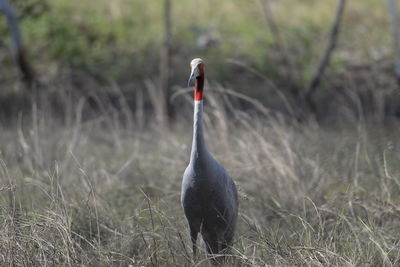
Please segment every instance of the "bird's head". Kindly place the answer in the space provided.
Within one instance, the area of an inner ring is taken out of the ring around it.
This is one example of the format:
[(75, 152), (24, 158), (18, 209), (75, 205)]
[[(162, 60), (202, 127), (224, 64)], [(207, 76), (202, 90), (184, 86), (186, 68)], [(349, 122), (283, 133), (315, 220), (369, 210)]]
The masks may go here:
[(202, 59), (200, 58), (196, 58), (192, 60), (190, 64), (191, 69), (191, 73), (188, 82), (188, 87), (191, 86), (195, 85), (195, 80), (199, 78), (200, 77), (204, 77), (204, 64)]

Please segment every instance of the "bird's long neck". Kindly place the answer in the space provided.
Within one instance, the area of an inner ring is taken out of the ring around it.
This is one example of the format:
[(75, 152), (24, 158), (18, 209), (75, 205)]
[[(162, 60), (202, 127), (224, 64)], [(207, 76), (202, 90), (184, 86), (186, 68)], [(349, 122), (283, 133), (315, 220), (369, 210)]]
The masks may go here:
[(207, 152), (203, 134), (203, 100), (204, 78), (204, 74), (196, 79), (194, 93), (194, 111), (193, 132), (193, 136), (191, 156), (190, 160), (191, 162), (199, 157), (204, 156)]

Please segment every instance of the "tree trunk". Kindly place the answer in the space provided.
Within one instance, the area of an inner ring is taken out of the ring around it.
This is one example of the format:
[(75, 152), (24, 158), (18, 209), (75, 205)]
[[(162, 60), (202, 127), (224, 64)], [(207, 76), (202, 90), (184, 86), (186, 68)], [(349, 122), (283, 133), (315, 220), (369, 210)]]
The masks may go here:
[(171, 0), (164, 0), (164, 19), (163, 17), (164, 25), (164, 38), (163, 43), (161, 48), (160, 67), (160, 86), (162, 101), (160, 97), (160, 105), (162, 105), (163, 115), (159, 117), (162, 118), (163, 122), (161, 122), (164, 126), (168, 126), (168, 121), (172, 111), (168, 100), (170, 93), (170, 79), (171, 57), (171, 44), (172, 40), (171, 29), (172, 22), (171, 21)]
[(395, 56), (396, 56), (394, 70), (395, 68), (395, 73), (398, 83), (400, 83), (400, 32), (398, 18), (398, 12), (396, 0), (388, 0), (389, 4), (389, 10), (391, 18), (392, 29), (394, 42)]
[(343, 17), (344, 12), (346, 3), (346, 0), (339, 0), (339, 3), (336, 12), (335, 18), (333, 22), (329, 37), (329, 40), (323, 56), (319, 62), (309, 83), (305, 90), (302, 98), (303, 108), (307, 107), (311, 112), (315, 114), (317, 110), (316, 109), (316, 105), (312, 99), (313, 94), (319, 85), (322, 77), (324, 74), (327, 67), (329, 66), (332, 55), (336, 47), (337, 41), (339, 35), (341, 22)]
[(35, 78), (33, 70), (26, 57), (26, 55), (18, 25), (18, 21), (15, 13), (13, 9), (9, 3), (5, 0), (0, 0), (0, 11), (6, 16), (7, 22), (9, 26), (9, 30), (11, 38), (13, 55), (16, 62), (22, 75), (22, 79), (29, 89), (33, 84)]

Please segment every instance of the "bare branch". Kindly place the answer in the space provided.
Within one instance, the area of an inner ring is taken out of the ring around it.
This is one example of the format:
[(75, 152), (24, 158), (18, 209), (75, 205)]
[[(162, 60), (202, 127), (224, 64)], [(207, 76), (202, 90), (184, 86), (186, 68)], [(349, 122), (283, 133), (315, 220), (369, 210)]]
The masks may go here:
[(396, 56), (395, 66), (395, 74), (398, 81), (399, 83), (400, 81), (400, 32), (398, 18), (398, 12), (396, 0), (388, 0), (390, 16), (391, 16), (391, 20), (393, 35), (395, 52)]
[(12, 49), (14, 57), (23, 76), (23, 80), (29, 87), (33, 84), (34, 80), (34, 74), (33, 70), (26, 57), (25, 50), (23, 45), (21, 36), (18, 25), (18, 21), (14, 10), (10, 4), (5, 0), (0, 0), (0, 10), (6, 17), (9, 26), (9, 30), (12, 41)]
[(171, 17), (171, 0), (164, 0), (164, 41), (161, 48), (160, 67), (160, 89), (163, 92), (159, 94), (163, 96), (162, 102), (163, 101), (165, 102), (161, 103), (164, 108), (164, 117), (162, 123), (166, 126), (168, 122), (168, 117), (171, 113), (170, 106), (168, 101), (170, 92), (170, 79), (171, 57), (171, 44), (172, 40), (171, 29), (172, 22)]
[(332, 26), (330, 34), (328, 43), (324, 53), (309, 83), (304, 92), (303, 97), (303, 103), (307, 103), (308, 107), (315, 113), (316, 109), (315, 105), (311, 98), (316, 89), (319, 85), (322, 77), (327, 67), (330, 63), (331, 58), (337, 43), (338, 36), (340, 31), (340, 26), (344, 12), (346, 3), (346, 0), (340, 0), (337, 8), (336, 13)]

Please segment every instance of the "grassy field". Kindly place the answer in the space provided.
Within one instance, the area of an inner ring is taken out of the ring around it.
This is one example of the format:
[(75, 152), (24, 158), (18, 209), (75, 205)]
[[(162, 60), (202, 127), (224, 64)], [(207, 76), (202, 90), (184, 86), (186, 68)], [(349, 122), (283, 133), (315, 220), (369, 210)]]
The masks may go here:
[[(182, 117), (167, 130), (156, 126), (140, 109), (131, 114), (128, 110), (116, 111), (107, 103), (99, 116), (93, 119), (81, 119), (88, 108), (88, 103), (82, 100), (71, 106), (63, 121), (54, 117), (44, 105), (33, 105), (31, 112), (21, 115), (14, 126), (1, 126), (0, 156), (0, 266), (210, 266), (203, 245), (198, 259), (192, 263), (189, 237), (180, 203), (180, 186), (182, 174), (188, 162), (192, 130), (191, 126), (192, 104), (188, 100), (181, 105)], [(361, 119), (340, 127), (321, 127), (312, 121), (300, 125), (272, 115), (268, 110), (252, 100), (256, 114), (235, 110), (236, 99), (212, 88), (207, 93), (205, 108), (206, 139), (209, 149), (226, 168), (238, 186), (240, 194), (239, 226), (228, 266), (367, 266), (397, 266), (400, 261), (400, 209), (399, 127), (398, 123), (385, 127), (381, 124), (370, 125)]]
[[(189, 159), (192, 131), (192, 94), (185, 91), (189, 60), (200, 55), (207, 64), (205, 115), (206, 140), (210, 151), (227, 169), (239, 188), (240, 202), (238, 230), (227, 266), (400, 266), (400, 125), (397, 119), (400, 115), (398, 85), (392, 74), (394, 55), (386, 2), (374, 0), (348, 1), (337, 48), (314, 98), (319, 112), (305, 117), (301, 123), (294, 119), (300, 110), (299, 99), (290, 92), (304, 89), (323, 52), (336, 6), (337, 0), (290, 0), (268, 1), (280, 33), (280, 40), (273, 34), (262, 7), (262, 1), (216, 0), (193, 1), (174, 0), (170, 103), (174, 110), (169, 129), (158, 124), (164, 112), (158, 105), (159, 52), (162, 41), (162, 1), (124, 0), (71, 1), (67, 0), (13, 0), (21, 20), (21, 30), (40, 82), (36, 91), (24, 91), (13, 62), (7, 37), (0, 40), (0, 266), (208, 266), (212, 263), (201, 243), (199, 257), (193, 262), (187, 226), (180, 203), (181, 178)], [(198, 29), (218, 40), (213, 47), (197, 47)], [(3, 19), (0, 23), (0, 36), (7, 36), (6, 24)]]

